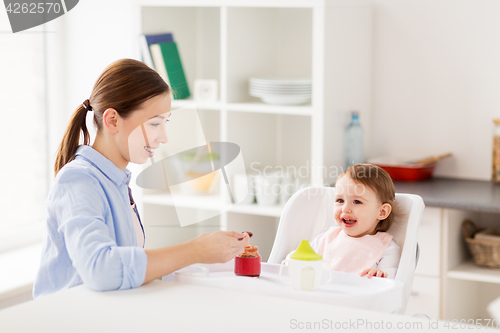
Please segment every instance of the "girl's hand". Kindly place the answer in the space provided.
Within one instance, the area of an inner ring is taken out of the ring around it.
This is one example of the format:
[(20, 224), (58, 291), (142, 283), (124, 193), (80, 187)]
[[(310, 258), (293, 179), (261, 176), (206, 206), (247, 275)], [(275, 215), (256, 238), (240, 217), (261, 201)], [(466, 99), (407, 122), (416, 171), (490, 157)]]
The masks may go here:
[(361, 276), (367, 275), (368, 278), (370, 278), (373, 276), (387, 278), (387, 273), (384, 272), (379, 269), (375, 268), (367, 268), (369, 269), (365, 269), (360, 275)]
[(201, 263), (224, 263), (234, 258), (239, 254), (243, 253), (245, 248), (249, 243), (249, 236), (246, 232), (240, 233), (232, 231), (215, 231), (217, 232), (206, 233), (192, 240), (196, 258), (197, 258), (196, 262)]

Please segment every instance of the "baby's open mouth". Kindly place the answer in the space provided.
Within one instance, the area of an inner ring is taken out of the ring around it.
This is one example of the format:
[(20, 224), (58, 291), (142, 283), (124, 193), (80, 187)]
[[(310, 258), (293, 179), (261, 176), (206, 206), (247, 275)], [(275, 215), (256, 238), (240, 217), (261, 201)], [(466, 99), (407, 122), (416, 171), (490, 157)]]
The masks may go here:
[(357, 221), (357, 220), (347, 218), (343, 218), (341, 219), (344, 225), (344, 226), (349, 227), (353, 226)]
[(151, 147), (147, 146), (144, 146), (144, 149), (150, 153), (153, 153), (153, 149), (152, 151)]

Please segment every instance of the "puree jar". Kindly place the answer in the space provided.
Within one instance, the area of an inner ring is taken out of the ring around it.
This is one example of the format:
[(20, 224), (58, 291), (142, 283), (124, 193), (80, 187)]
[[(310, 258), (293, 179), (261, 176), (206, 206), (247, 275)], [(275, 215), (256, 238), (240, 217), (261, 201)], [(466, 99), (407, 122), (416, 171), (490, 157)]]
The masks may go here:
[(258, 247), (250, 245), (245, 247), (245, 252), (239, 255), (235, 259), (235, 264), (234, 271), (236, 275), (243, 276), (259, 277), (261, 270), (261, 257), (258, 251)]

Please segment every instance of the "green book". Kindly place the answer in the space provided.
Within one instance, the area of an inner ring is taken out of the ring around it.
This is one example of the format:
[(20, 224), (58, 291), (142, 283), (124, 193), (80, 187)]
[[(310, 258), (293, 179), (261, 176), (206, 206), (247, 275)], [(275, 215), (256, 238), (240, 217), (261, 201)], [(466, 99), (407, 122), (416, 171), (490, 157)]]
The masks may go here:
[(170, 84), (173, 94), (174, 99), (182, 99), (190, 97), (190, 92), (187, 80), (183, 68), (176, 43), (174, 42), (168, 42), (166, 43), (151, 44), (150, 48), (156, 70)]

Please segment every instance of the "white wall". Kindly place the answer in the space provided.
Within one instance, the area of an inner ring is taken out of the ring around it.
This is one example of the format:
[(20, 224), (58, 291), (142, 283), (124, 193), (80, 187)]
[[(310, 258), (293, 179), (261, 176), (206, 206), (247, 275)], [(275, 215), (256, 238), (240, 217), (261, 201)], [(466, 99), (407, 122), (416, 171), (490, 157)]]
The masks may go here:
[(492, 119), (500, 117), (500, 1), (494, 0), (374, 0), (373, 115), (371, 157), (382, 155), (405, 155), (409, 152), (418, 155), (436, 154), (452, 151), (455, 157), (440, 162), (436, 171), (437, 176), (490, 180), (491, 164)]
[[(57, 57), (64, 69), (58, 76), (62, 82), (56, 89), (62, 93), (55, 93), (61, 97), (57, 104), (58, 114), (62, 117), (60, 124), (65, 127), (71, 115), (78, 105), (90, 96), (94, 84), (98, 77), (107, 65), (121, 58), (136, 58), (133, 43), (139, 40), (133, 36), (135, 22), (132, 20), (137, 16), (132, 14), (132, 0), (110, 0), (106, 1), (92, 0), (80, 1), (75, 8), (55, 21), (51, 28), (55, 33), (57, 39), (62, 45), (58, 50), (60, 54), (51, 56)], [(61, 128), (58, 141), (63, 137)]]

